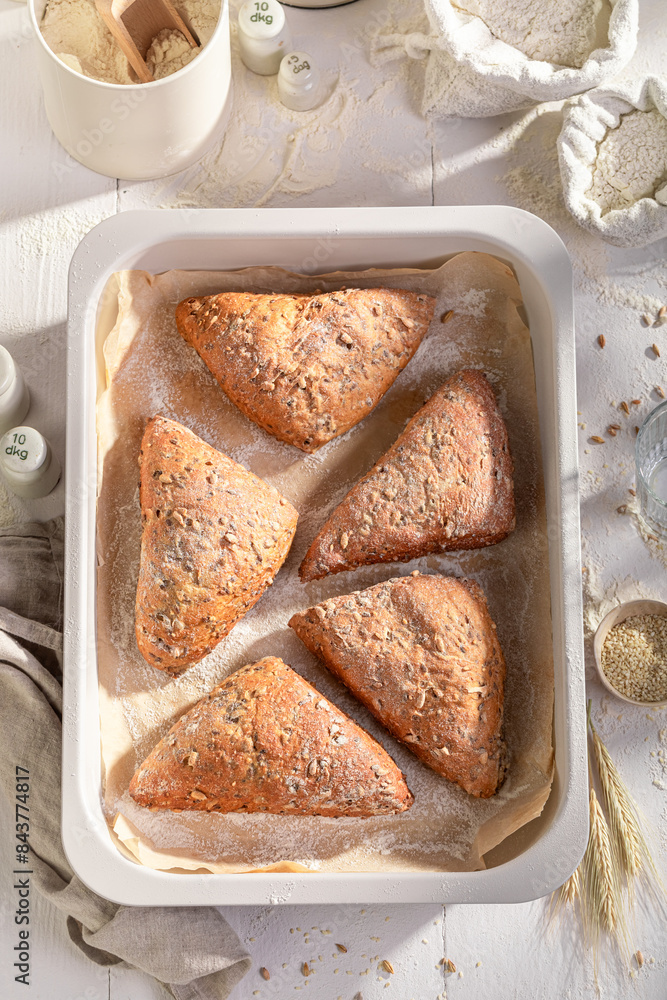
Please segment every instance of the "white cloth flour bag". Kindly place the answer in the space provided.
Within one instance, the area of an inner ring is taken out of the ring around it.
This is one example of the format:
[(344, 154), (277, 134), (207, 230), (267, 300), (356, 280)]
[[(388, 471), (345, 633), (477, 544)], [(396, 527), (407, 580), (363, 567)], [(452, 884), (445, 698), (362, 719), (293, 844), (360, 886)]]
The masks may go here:
[(565, 204), (572, 215), (584, 228), (618, 247), (641, 247), (667, 236), (667, 80), (656, 77), (648, 77), (611, 89), (597, 89), (570, 101), (564, 106), (564, 122), (557, 144)]
[(565, 99), (598, 86), (616, 75), (630, 60), (636, 48), (638, 28), (638, 0), (463, 0), (424, 0), (431, 32), (375, 36), (371, 50), (375, 63), (388, 61), (406, 53), (413, 58), (427, 58), (422, 113), (435, 118), (458, 117), (489, 117), (545, 102)]

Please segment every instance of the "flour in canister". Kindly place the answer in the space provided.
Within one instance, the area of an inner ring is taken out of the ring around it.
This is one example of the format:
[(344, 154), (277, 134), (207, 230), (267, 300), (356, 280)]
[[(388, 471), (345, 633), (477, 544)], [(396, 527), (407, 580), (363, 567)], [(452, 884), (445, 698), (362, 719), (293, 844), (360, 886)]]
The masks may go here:
[(462, 0), (457, 3), (452, 0), (454, 6), (464, 12), (480, 17), (494, 36), (519, 50), (530, 58), (562, 66), (581, 68), (593, 50), (607, 44), (611, 7), (608, 0), (557, 0), (549, 4), (541, 0)]
[[(96, 9), (94, 0), (48, 0), (41, 24), (42, 35), (49, 46), (61, 61), (82, 75), (108, 83), (130, 85), (138, 82), (126, 58)], [(165, 29), (154, 38), (146, 56), (147, 65), (156, 80), (177, 72), (197, 55), (201, 49), (191, 47), (180, 32)], [(182, 0), (175, 4), (177, 10), (197, 35), (202, 47), (208, 43), (215, 29), (220, 14), (221, 0)]]
[(586, 194), (600, 206), (603, 215), (611, 211), (625, 209), (641, 198), (651, 197), (667, 205), (667, 119), (656, 109), (645, 112), (636, 110), (623, 116), (617, 128), (608, 130), (599, 146), (592, 172), (592, 183)]

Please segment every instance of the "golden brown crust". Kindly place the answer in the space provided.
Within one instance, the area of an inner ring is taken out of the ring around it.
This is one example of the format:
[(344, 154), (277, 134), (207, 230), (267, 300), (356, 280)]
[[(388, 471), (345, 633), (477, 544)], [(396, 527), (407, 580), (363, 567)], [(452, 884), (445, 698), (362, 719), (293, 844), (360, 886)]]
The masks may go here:
[(289, 624), (310, 651), (322, 659), (327, 666), (397, 739), (405, 743), (426, 765), (477, 797), (489, 797), (496, 792), (505, 774), (505, 748), (502, 733), (505, 663), (482, 589), (472, 580), (417, 575), (394, 579), (361, 591), (331, 599), (292, 617)]
[(415, 353), (430, 324), (436, 299), (400, 289), (347, 289), (318, 295), (227, 293), (183, 300), (176, 309), (177, 328), (185, 340), (195, 348), (230, 399), (248, 417), (278, 439), (310, 453), (351, 428), (371, 411)]
[(381, 746), (368, 734), (277, 657), (267, 657), (232, 674), (176, 722), (133, 776), (129, 793), (140, 805), (155, 808), (237, 812), (263, 812), (302, 815), (367, 817), (402, 812), (413, 804), (412, 796), (399, 769)]
[(435, 552), (483, 547), (503, 540), (515, 527), (513, 471), (506, 428), (489, 383), (481, 372), (469, 368), (450, 377), (411, 420), (402, 434), (370, 471), (350, 491), (314, 539), (299, 569), (301, 579), (305, 582), (367, 564), (409, 560)]
[(269, 586), (287, 556), (296, 528), (297, 512), (277, 490), (210, 446), (178, 422), (157, 415), (148, 422), (142, 441), (140, 498), (142, 517), (142, 541), (136, 604), (136, 636), (139, 650), (150, 665), (176, 675), (205, 657), (245, 614)]

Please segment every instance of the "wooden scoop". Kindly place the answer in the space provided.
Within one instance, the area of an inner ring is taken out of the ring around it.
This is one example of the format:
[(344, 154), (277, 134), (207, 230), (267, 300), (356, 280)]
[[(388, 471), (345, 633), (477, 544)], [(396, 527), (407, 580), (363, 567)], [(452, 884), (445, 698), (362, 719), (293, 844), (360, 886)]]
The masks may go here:
[(153, 82), (153, 77), (145, 62), (146, 54), (154, 37), (161, 31), (165, 29), (177, 30), (183, 34), (192, 47), (198, 47), (198, 41), (193, 35), (169, 0), (95, 0), (97, 10), (116, 39), (129, 62), (141, 82)]

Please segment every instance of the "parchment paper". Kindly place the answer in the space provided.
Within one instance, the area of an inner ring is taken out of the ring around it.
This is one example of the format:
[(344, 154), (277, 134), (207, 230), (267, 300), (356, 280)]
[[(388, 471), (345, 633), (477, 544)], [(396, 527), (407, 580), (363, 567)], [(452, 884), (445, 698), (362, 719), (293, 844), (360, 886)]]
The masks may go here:
[[(274, 268), (253, 268), (227, 273), (171, 271), (158, 276), (137, 271), (118, 274), (118, 317), (114, 329), (98, 347), (98, 375), (103, 381), (98, 401), (99, 485), (98, 516), (98, 654), (105, 813), (122, 848), (148, 867), (177, 871), (466, 871), (484, 867), (482, 855), (541, 812), (551, 787), (553, 676), (546, 525), (532, 354), (528, 331), (521, 318), (521, 294), (510, 267), (483, 253), (462, 253), (435, 270), (375, 270), (310, 277)], [(478, 801), (427, 768), (387, 733), (286, 627), (292, 613), (330, 597), (414, 571), (471, 576), (484, 587), (507, 663), (505, 721), (510, 763), (507, 780), (495, 798)], [(359, 819), (150, 811), (136, 805), (126, 792), (133, 772), (176, 719), (228, 673), (267, 654), (280, 656), (379, 740), (404, 771), (416, 801), (411, 809), (399, 816)], [(201, 360), (176, 332), (173, 307), (185, 296), (237, 289), (261, 292), (331, 290), (345, 285), (403, 287), (438, 296), (434, 320), (421, 348), (373, 413), (354, 429), (310, 456), (275, 440), (249, 421), (229, 402)], [(288, 560), (263, 598), (206, 659), (175, 680), (151, 667), (140, 657), (134, 637), (134, 605), (140, 546), (138, 454), (145, 422), (158, 412), (178, 421), (276, 487), (300, 510), (299, 526)], [(367, 567), (303, 586), (296, 571), (309, 542), (336, 504), (396, 438), (407, 421), (449, 374), (464, 366), (481, 367), (490, 379), (507, 423), (515, 468), (517, 529), (505, 542), (478, 551), (432, 556), (402, 564)], [(455, 314), (443, 325), (440, 317), (451, 309)]]

